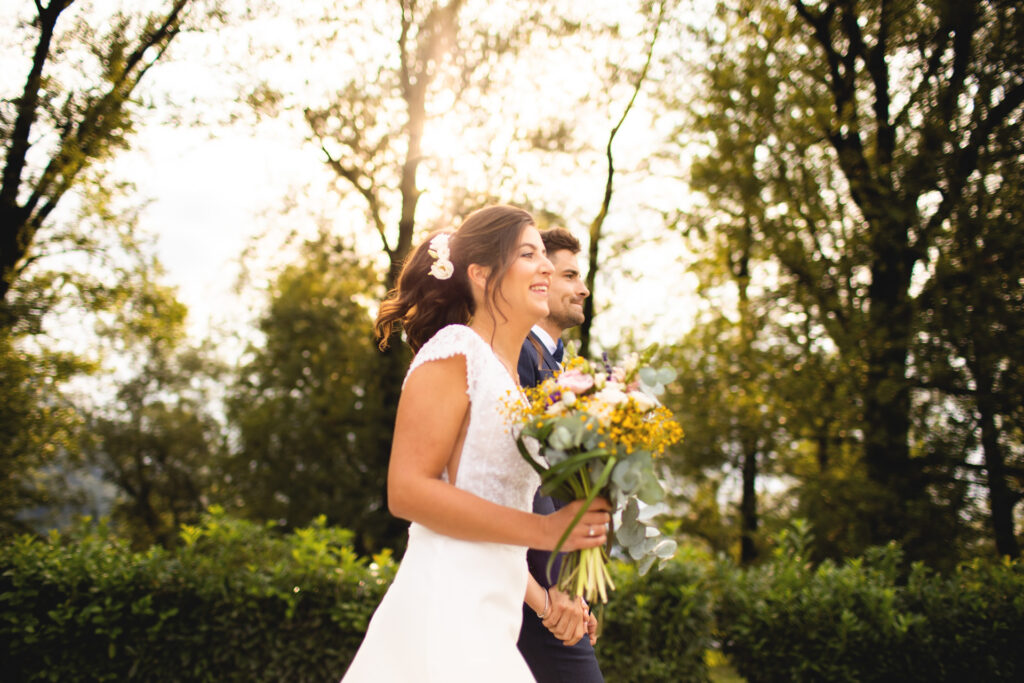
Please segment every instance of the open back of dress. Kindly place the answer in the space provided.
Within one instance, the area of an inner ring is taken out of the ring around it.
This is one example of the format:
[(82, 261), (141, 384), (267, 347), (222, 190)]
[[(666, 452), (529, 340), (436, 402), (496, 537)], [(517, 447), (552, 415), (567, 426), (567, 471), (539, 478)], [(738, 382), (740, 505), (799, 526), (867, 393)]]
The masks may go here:
[[(370, 622), (364, 641), (345, 675), (344, 683), (419, 682), (455, 683), (475, 681), (519, 683), (535, 680), (516, 647), (528, 575), (525, 547), (457, 540), (412, 522), (407, 549), (395, 579)], [(406, 377), (422, 364), (462, 354), (466, 360), (470, 417), (457, 471), (456, 487), (497, 503), (529, 512), (540, 478), (518, 452), (508, 419), (508, 403), (517, 399), (520, 390), (488, 344), (467, 326), (453, 325), (440, 330), (418, 351)]]

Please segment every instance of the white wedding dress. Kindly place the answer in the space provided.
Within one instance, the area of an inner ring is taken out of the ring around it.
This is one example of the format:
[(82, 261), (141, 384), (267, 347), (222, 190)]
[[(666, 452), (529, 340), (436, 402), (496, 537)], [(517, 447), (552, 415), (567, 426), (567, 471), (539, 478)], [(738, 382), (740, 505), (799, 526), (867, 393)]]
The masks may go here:
[[(407, 549), (394, 581), (371, 620), (363, 642), (343, 679), (344, 683), (519, 683), (535, 681), (516, 646), (528, 576), (525, 547), (459, 540), (435, 532), (415, 522), (410, 525)], [(470, 417), (454, 485), (496, 503), (530, 512), (539, 477), (517, 450), (504, 407), (520, 395), (516, 384), (488, 344), (468, 327), (453, 324), (439, 331), (417, 352), (408, 373), (427, 362), (462, 354), (466, 359)]]

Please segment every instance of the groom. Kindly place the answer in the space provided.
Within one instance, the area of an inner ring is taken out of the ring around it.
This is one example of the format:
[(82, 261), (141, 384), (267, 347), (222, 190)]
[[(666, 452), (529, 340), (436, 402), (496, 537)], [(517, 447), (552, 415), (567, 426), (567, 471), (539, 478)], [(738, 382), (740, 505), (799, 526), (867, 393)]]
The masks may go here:
[[(596, 619), (587, 612), (583, 614), (588, 635), (572, 646), (566, 646), (552, 631), (565, 635), (567, 626), (579, 615), (580, 607), (570, 596), (552, 586), (547, 577), (546, 567), (550, 553), (531, 549), (526, 553), (530, 572), (539, 583), (548, 590), (551, 606), (545, 621), (524, 603), (523, 620), (518, 646), (538, 683), (603, 683), (603, 678), (593, 648), (596, 637)], [(534, 386), (558, 370), (563, 354), (562, 332), (584, 322), (583, 301), (590, 293), (581, 278), (577, 256), (581, 249), (579, 241), (565, 229), (555, 228), (542, 233), (542, 240), (554, 268), (548, 293), (549, 315), (534, 326), (523, 345), (518, 363), (518, 374), (522, 387)], [(534, 513), (550, 514), (564, 504), (537, 492), (534, 501)], [(556, 560), (551, 575), (556, 578), (560, 562)]]

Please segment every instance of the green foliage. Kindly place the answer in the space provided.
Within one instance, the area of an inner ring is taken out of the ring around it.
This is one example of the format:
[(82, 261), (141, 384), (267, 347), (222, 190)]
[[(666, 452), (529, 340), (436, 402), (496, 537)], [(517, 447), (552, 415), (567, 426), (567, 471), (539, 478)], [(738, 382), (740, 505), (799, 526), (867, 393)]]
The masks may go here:
[(0, 449), (0, 538), (26, 529), (20, 514), (27, 508), (59, 502), (64, 492), (50, 487), (50, 469), (59, 462), (73, 460), (76, 455), (81, 416), (56, 388), (83, 367), (79, 360), (67, 354), (27, 349), (23, 339), (0, 327)]
[(367, 283), (375, 280), (369, 267), (359, 262), (346, 247), (325, 234), (303, 246), (300, 260), (284, 269), (271, 288), (268, 308), (258, 323), (264, 342), (251, 348), (227, 399), (228, 419), (239, 432), (225, 469), (230, 479), (222, 496), (226, 506), (252, 518), (276, 520), (289, 527), (306, 525), (319, 514), (354, 531), (360, 548), (378, 549), (399, 543), (401, 537), (383, 503), (388, 452), (379, 450), (380, 435), (392, 433), (392, 415), (381, 399), (377, 378), (380, 358), (374, 345), (371, 318), (361, 302), (368, 295)]
[(908, 657), (920, 672), (916, 680), (1019, 680), (1024, 671), (1024, 654), (1021, 650), (1021, 634), (1024, 630), (1024, 562), (1005, 559), (999, 563), (977, 557), (946, 576), (937, 575), (922, 566), (915, 566), (902, 595), (909, 627)]
[[(11, 80), (23, 88), (20, 93), (5, 87), (3, 112), (0, 116), (0, 146), (4, 148), (2, 183), (0, 187), (0, 302), (7, 300), (10, 289), (38, 254), (39, 233), (52, 225), (54, 212), (89, 176), (90, 171), (128, 145), (140, 107), (134, 91), (151, 67), (163, 57), (171, 41), (186, 27), (186, 22), (216, 16), (216, 11), (204, 15), (205, 0), (166, 0), (150, 11), (109, 11), (105, 13), (85, 3), (65, 2), (37, 3), (30, 19), (27, 12), (6, 28), (14, 32), (13, 44), (24, 46), (24, 58), (13, 62), (13, 71), (21, 76)], [(0, 324), (10, 324), (13, 319), (5, 315)]]
[[(940, 562), (972, 540), (964, 482), (971, 439), (985, 428), (982, 418), (966, 421), (955, 397), (977, 386), (979, 395), (1000, 391), (1018, 363), (1006, 351), (979, 358), (977, 344), (1010, 349), (1003, 331), (1011, 330), (1022, 289), (1020, 278), (977, 277), (1013, 269), (1022, 231), (996, 227), (1010, 215), (1019, 223), (1014, 196), (1019, 185), (1021, 121), (1021, 71), (1007, 65), (1021, 60), (1021, 15), (1005, 4), (982, 0), (956, 3), (781, 3), (741, 0), (721, 4), (701, 36), (704, 47), (696, 70), (704, 85), (698, 97), (672, 103), (692, 114), (685, 142), (703, 148), (692, 168), (693, 188), (708, 198), (687, 220), (696, 253), (712, 253), (711, 267), (701, 270), (704, 287), (720, 296), (723, 285), (738, 293), (740, 317), (748, 286), (753, 307), (772, 322), (764, 335), (783, 347), (776, 368), (805, 366), (774, 398), (793, 402), (784, 415), (804, 448), (817, 448), (826, 467), (803, 472), (813, 483), (801, 501), (802, 512), (829, 519), (836, 554), (898, 538), (911, 558)], [(1016, 489), (991, 494), (1001, 551), (1016, 554), (1012, 528)], [(845, 519), (815, 506), (816, 491), (834, 494), (844, 470), (855, 484), (857, 504)], [(944, 382), (938, 395), (925, 396), (915, 376), (934, 376), (946, 363), (957, 369), (958, 381)], [(989, 424), (990, 442), (1016, 446), (995, 414)], [(1002, 284), (1003, 301), (987, 309), (978, 301)], [(960, 423), (952, 439), (929, 439), (932, 433)], [(847, 460), (836, 473), (827, 462), (837, 455)], [(978, 235), (987, 237), (986, 249), (976, 249)], [(1004, 478), (996, 458), (992, 478)]]
[[(197, 526), (183, 526), (177, 548), (133, 551), (104, 524), (83, 526), (63, 537), (17, 537), (0, 554), (0, 641), (6, 644), (4, 676), (18, 681), (77, 680), (336, 681), (354, 655), (373, 612), (397, 570), (389, 552), (363, 559), (354, 552), (351, 532), (326, 526), (323, 518), (283, 536), (271, 526), (233, 519), (214, 507)], [(812, 543), (806, 524), (798, 523), (778, 537), (772, 559), (748, 570), (725, 560), (714, 563), (686, 549), (662, 569), (640, 577), (632, 564), (611, 564), (617, 588), (600, 615), (602, 632), (596, 650), (607, 681), (646, 683), (710, 680), (706, 656), (716, 638), (738, 672), (750, 681), (858, 681), (1017, 680), (1024, 668), (1018, 637), (1024, 627), (1024, 563), (977, 560), (940, 575), (917, 564), (907, 572), (898, 547), (877, 548), (842, 565), (827, 561), (817, 566), (807, 560)]]
[(939, 575), (916, 564), (908, 577), (902, 573), (903, 557), (897, 545), (875, 548), (841, 565), (827, 561), (815, 567), (807, 558), (811, 539), (806, 526), (799, 524), (781, 536), (772, 562), (745, 571), (725, 563), (717, 578), (720, 597), (715, 612), (723, 649), (739, 672), (753, 683), (764, 681), (865, 681), (1016, 680), (1024, 670), (1024, 655), (1019, 647), (1019, 635), (1024, 629), (1024, 564), (1009, 561), (999, 564), (981, 560), (961, 566), (949, 575)]
[(707, 569), (696, 557), (680, 552), (675, 559), (641, 577), (632, 563), (611, 563), (611, 567), (616, 589), (599, 615), (601, 622), (601, 636), (595, 649), (606, 680), (626, 683), (647, 683), (709, 680), (704, 655), (711, 643), (712, 594), (706, 579)]
[(101, 172), (89, 172), (88, 186), (79, 190), (74, 214), (64, 224), (44, 229), (33, 247), (34, 257), (27, 262), (1, 305), (0, 380), (6, 402), (0, 409), (0, 468), (13, 473), (0, 484), (4, 520), (19, 519), (36, 529), (63, 524), (72, 513), (109, 511), (110, 489), (117, 488), (114, 514), (142, 545), (172, 537), (178, 523), (195, 520), (202, 508), (203, 480), (221, 430), (210, 417), (209, 377), (217, 372), (201, 349), (185, 348), (186, 309), (173, 289), (160, 283), (163, 271), (138, 225), (140, 207), (130, 199), (131, 187), (117, 184)]
[[(755, 501), (753, 487), (748, 490), (745, 502), (750, 508), (744, 520), (722, 519), (709, 508), (717, 508), (718, 500), (708, 492), (718, 489), (725, 477), (734, 476), (750, 480), (779, 471), (777, 459), (786, 453), (780, 446), (793, 441), (783, 429), (785, 409), (778, 386), (784, 382), (786, 375), (779, 350), (755, 346), (752, 342), (760, 324), (748, 317), (736, 324), (719, 315), (697, 327), (673, 349), (673, 364), (679, 371), (679, 379), (670, 389), (664, 400), (680, 422), (687, 437), (666, 456), (673, 474), (686, 477), (696, 485), (677, 496), (677, 503), (694, 513), (683, 519), (683, 532), (703, 538), (717, 551), (729, 552), (742, 533), (751, 541), (767, 500)], [(744, 555), (755, 551), (749, 546)]]
[[(763, 551), (772, 532), (795, 512), (812, 520), (827, 542), (816, 545), (814, 551), (828, 557), (859, 553), (868, 541), (860, 506), (869, 489), (860, 463), (861, 449), (854, 436), (858, 423), (855, 378), (833, 351), (813, 343), (800, 325), (790, 327), (774, 302), (750, 301), (748, 314), (733, 322), (723, 311), (711, 311), (688, 335), (670, 349), (679, 375), (664, 400), (682, 424), (687, 437), (665, 457), (672, 475), (684, 477), (687, 485), (676, 488), (675, 505), (686, 512), (680, 519), (682, 532), (705, 540), (715, 551), (735, 554), (743, 534), (749, 537), (742, 560), (746, 561)], [(721, 510), (720, 488), (729, 477), (749, 483), (738, 510)], [(761, 486), (766, 479), (781, 480), (795, 485), (786, 489)]]
[(370, 616), (392, 577), (396, 566), (386, 552), (369, 562), (354, 555), (349, 532), (325, 527), (323, 520), (283, 538), (253, 523), (230, 519), (214, 509), (199, 526), (182, 528), (183, 545), (173, 553), (157, 547), (145, 552), (133, 552), (104, 526), (79, 531), (64, 539), (52, 535), (48, 542), (23, 536), (5, 549), (0, 577), (0, 639), (9, 645), (5, 658), (5, 676), (17, 681), (74, 680), (118, 681), (337, 680), (358, 647)]
[(224, 430), (213, 414), (215, 382), (222, 376), (223, 369), (206, 348), (190, 346), (185, 331), (187, 308), (177, 299), (177, 292), (155, 280), (163, 272), (157, 262), (142, 260), (133, 271), (125, 274), (116, 310), (102, 317), (98, 329), (112, 359), (132, 372), (118, 372), (113, 400), (102, 400), (85, 408), (90, 439), (84, 448), (84, 458), (117, 488), (112, 515), (121, 533), (131, 538), (135, 547), (145, 547), (153, 543), (172, 544), (179, 525), (197, 521), (216, 485), (217, 457)]
[[(1014, 530), (1014, 510), (1024, 498), (1024, 450), (1020, 432), (1024, 384), (1024, 244), (1018, 228), (1024, 204), (1024, 166), (1018, 153), (1019, 140), (999, 138), (983, 150), (978, 173), (972, 176), (954, 210), (949, 226), (937, 238), (939, 249), (933, 277), (920, 294), (921, 328), (913, 354), (920, 359), (917, 370), (920, 385), (929, 389), (921, 402), (923, 415), (915, 446), (922, 456), (933, 462), (955, 454), (981, 451), (984, 465), (957, 463), (967, 474), (944, 486), (943, 494), (950, 497), (964, 496), (968, 481), (978, 483), (988, 490), (988, 505), (969, 511), (980, 527), (985, 516), (998, 553), (1018, 557), (1021, 547)], [(984, 476), (974, 476), (975, 469), (984, 469)]]

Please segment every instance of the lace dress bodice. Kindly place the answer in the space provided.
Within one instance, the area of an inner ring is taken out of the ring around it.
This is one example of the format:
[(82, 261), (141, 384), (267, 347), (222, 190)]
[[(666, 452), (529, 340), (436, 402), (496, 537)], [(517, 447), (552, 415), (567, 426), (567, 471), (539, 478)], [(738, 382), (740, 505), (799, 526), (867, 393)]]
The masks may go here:
[(467, 392), (470, 402), (470, 418), (456, 473), (456, 486), (490, 501), (522, 510), (531, 510), (533, 495), (540, 483), (539, 476), (518, 452), (509, 417), (509, 407), (513, 402), (523, 400), (520, 391), (507, 370), (487, 343), (470, 328), (462, 325), (450, 325), (439, 331), (421, 347), (410, 366), (407, 376), (423, 363), (460, 355), (465, 356), (467, 372)]
[[(493, 542), (468, 541), (438, 533), (414, 521), (410, 524), (408, 543), (396, 576), (369, 624), (364, 640), (346, 673), (343, 683), (379, 683), (383, 681), (416, 681), (420, 683), (526, 683), (535, 680), (516, 645), (522, 620), (522, 605), (529, 577), (525, 547)], [(465, 357), (469, 418), (454, 485), (497, 504), (529, 511), (540, 478), (518, 452), (509, 419), (509, 404), (522, 398), (517, 385), (489, 345), (470, 328), (456, 324), (442, 329), (420, 348), (406, 377), (424, 363), (460, 355)]]

